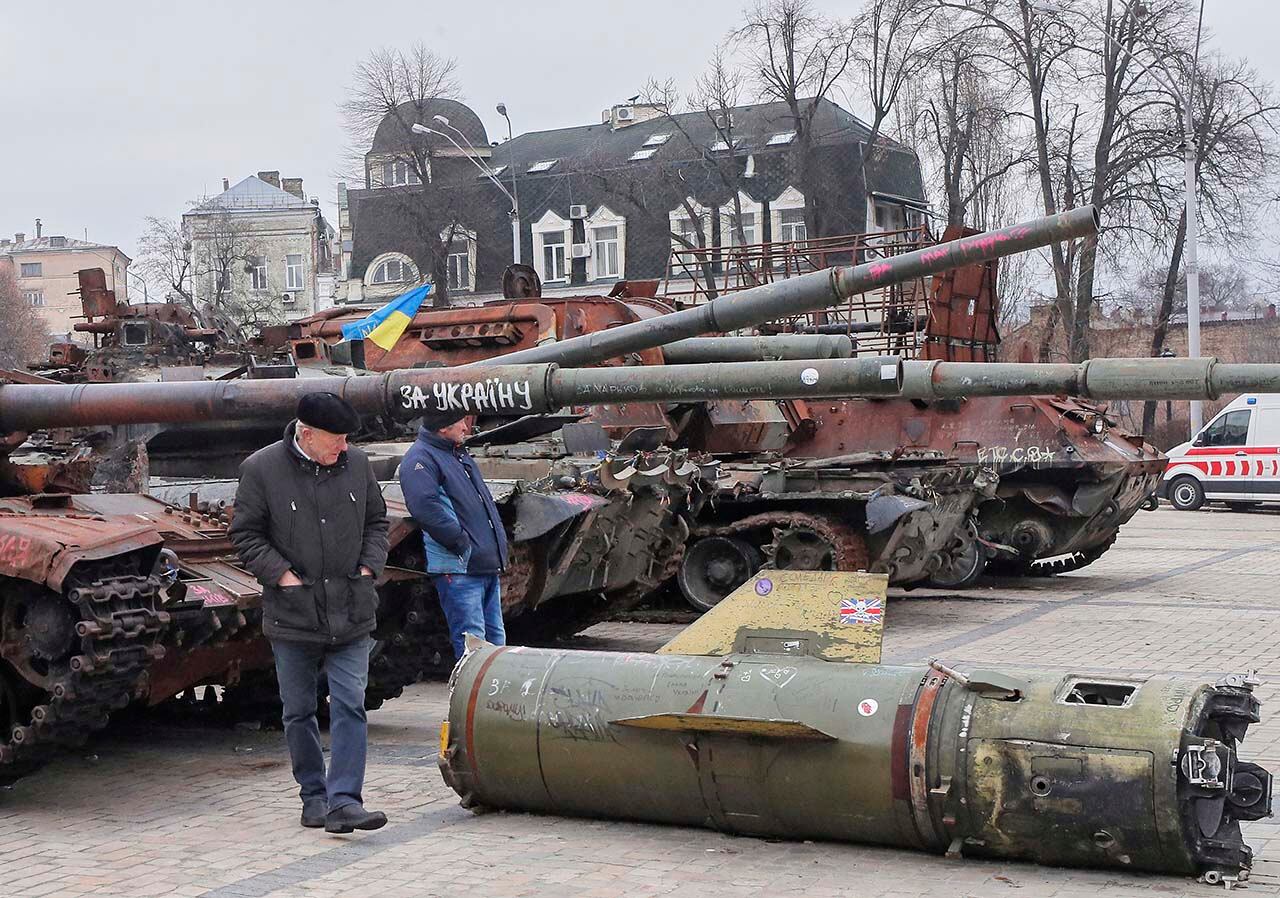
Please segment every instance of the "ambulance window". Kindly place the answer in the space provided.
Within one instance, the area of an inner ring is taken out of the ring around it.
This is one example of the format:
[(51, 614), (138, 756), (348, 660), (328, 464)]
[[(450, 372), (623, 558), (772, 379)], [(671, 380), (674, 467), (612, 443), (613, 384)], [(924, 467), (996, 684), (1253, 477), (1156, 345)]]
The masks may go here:
[(1205, 432), (1203, 446), (1240, 446), (1245, 445), (1247, 437), (1251, 410), (1237, 410), (1225, 414), (1216, 419)]
[(1254, 443), (1263, 446), (1280, 446), (1280, 408), (1262, 408), (1255, 410), (1257, 417), (1254, 427)]

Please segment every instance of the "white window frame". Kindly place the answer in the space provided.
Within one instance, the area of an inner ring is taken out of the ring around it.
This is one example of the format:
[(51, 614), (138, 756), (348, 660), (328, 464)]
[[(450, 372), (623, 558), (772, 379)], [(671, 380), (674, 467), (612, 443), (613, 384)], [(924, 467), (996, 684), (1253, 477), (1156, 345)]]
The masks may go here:
[[(904, 204), (881, 201), (873, 197), (868, 197), (867, 232), (882, 233), (901, 230), (907, 227), (907, 212)], [(879, 213), (883, 212), (886, 219), (899, 215), (901, 209), (902, 221), (899, 223), (890, 221), (882, 225), (879, 220)]]
[[(42, 262), (21, 262), (19, 268), (19, 278), (43, 278), (42, 267)], [(28, 271), (29, 268), (34, 270)]]
[[(449, 241), (449, 249), (446, 260), (446, 269), (448, 289), (451, 292), (474, 292), (476, 288), (476, 266), (477, 248), (476, 233), (471, 230), (455, 226), (451, 231), (447, 229), (441, 233), (441, 241)], [(457, 285), (455, 277), (455, 258), (464, 259), (467, 266), (468, 282), (466, 286)], [(465, 250), (455, 251), (453, 245), (460, 242), (465, 242)]]
[(643, 161), (651, 158), (657, 153), (657, 147), (653, 148), (642, 148), (635, 151), (628, 157), (628, 161)]
[[(755, 200), (741, 190), (738, 195), (739, 206), (743, 215), (753, 215), (753, 221), (750, 237), (744, 245), (757, 245), (764, 242), (762, 233), (763, 217), (763, 204)], [(725, 247), (738, 245), (736, 238), (736, 231), (733, 226), (733, 219), (736, 212), (734, 204), (731, 200), (719, 208), (720, 224), (720, 244)]]
[(269, 281), (266, 261), (265, 257), (259, 257), (258, 259), (251, 261), (250, 284), (252, 290), (257, 291), (265, 291), (269, 290)]
[[(417, 267), (410, 257), (402, 253), (393, 252), (383, 254), (375, 258), (370, 264), (367, 270), (365, 285), (373, 287), (382, 287), (387, 286), (398, 287), (399, 285), (417, 283), (420, 277)], [(379, 272), (391, 262), (399, 263), (401, 279), (395, 280), (375, 280)]]
[[(290, 253), (285, 256), (285, 291), (296, 291), (305, 289), (305, 260), (302, 253)], [(298, 262), (295, 266), (290, 260), (297, 257)]]
[(29, 290), (22, 293), (23, 298), (30, 307), (45, 307), (46, 304), (42, 290)]
[(549, 171), (555, 167), (560, 160), (556, 157), (555, 159), (539, 160), (532, 163), (527, 167), (526, 172), (530, 174), (541, 173)]
[[(585, 221), (585, 231), (588, 243), (591, 247), (592, 257), (588, 262), (587, 271), (589, 281), (601, 281), (622, 279), (625, 275), (626, 267), (626, 219), (602, 205)], [(616, 236), (611, 242), (616, 243), (616, 270), (612, 273), (600, 274), (596, 272), (599, 262), (599, 243), (596, 238), (596, 229), (616, 227)]]
[[(792, 242), (793, 238), (787, 238), (783, 236), (782, 213), (798, 211), (803, 215), (805, 203), (803, 194), (793, 186), (788, 186), (781, 194), (770, 203), (770, 240), (775, 243)], [(810, 239), (813, 235), (807, 235), (807, 225), (804, 240)]]
[(789, 131), (772, 134), (766, 143), (766, 147), (783, 146), (791, 144), (796, 139), (796, 131)]
[[(675, 234), (682, 233), (685, 229), (679, 226), (681, 222), (689, 222), (691, 226), (688, 230), (692, 231), (692, 221), (686, 209), (686, 203), (682, 203), (669, 212), (669, 220), (670, 240), (672, 248), (676, 250), (685, 250), (690, 249), (676, 239)], [(713, 239), (710, 210), (689, 197), (686, 201), (688, 205), (692, 207), (696, 216), (701, 220), (704, 238), (708, 247), (713, 243)]]
[(671, 132), (659, 132), (650, 135), (643, 143), (643, 147), (648, 148), (655, 148), (663, 145), (671, 139)]
[[(572, 226), (570, 221), (562, 218), (551, 210), (547, 210), (541, 218), (532, 225), (532, 231), (535, 269), (543, 283), (567, 283), (570, 279), (572, 266), (569, 254), (572, 240)], [(552, 235), (561, 235), (562, 243), (550, 245), (561, 245), (562, 264), (564, 268), (563, 272), (547, 272), (545, 262), (544, 249), (547, 244), (546, 238)]]

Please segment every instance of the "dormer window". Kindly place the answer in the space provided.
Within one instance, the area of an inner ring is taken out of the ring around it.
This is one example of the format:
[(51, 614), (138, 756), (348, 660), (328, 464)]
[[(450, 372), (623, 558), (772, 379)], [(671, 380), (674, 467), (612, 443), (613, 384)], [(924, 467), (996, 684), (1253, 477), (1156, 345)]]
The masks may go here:
[(383, 187), (419, 185), (421, 181), (413, 167), (407, 162), (403, 160), (392, 160), (382, 163)]
[(543, 160), (532, 163), (527, 169), (527, 173), (541, 173), (549, 171), (558, 163), (558, 159), (551, 159), (549, 160)]

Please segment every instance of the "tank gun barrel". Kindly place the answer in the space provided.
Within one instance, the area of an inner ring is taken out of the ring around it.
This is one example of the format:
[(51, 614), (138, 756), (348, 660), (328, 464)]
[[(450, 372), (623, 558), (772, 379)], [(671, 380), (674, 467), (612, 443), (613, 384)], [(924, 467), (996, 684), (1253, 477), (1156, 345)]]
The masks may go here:
[(1098, 233), (1098, 215), (1093, 206), (1088, 206), (855, 266), (834, 267), (740, 291), (679, 311), (478, 362), (477, 366), (554, 362), (568, 368), (588, 365), (699, 335), (725, 333), (836, 305), (852, 296), (892, 284), (1044, 246), (1059, 241)]
[(0, 384), (0, 433), (61, 427), (153, 423), (187, 423), (224, 420), (289, 420), (302, 394), (324, 391), (344, 396), (362, 415), (384, 415), (403, 421), (436, 411), (515, 416), (550, 412), (569, 406), (629, 403), (784, 398), (829, 398), (839, 396), (894, 396), (901, 387), (901, 360), (897, 357), (856, 358), (743, 363), (730, 368), (706, 364), (570, 369), (547, 364), (397, 370), (374, 376), (143, 383), (45, 384)]
[(186, 423), (223, 420), (288, 420), (304, 393), (328, 390), (343, 396), (361, 413), (407, 420), (436, 411), (515, 416), (548, 412), (565, 407), (643, 402), (687, 402), (748, 399), (814, 399), (888, 396), (925, 399), (1004, 395), (1074, 395), (1099, 399), (1204, 399), (1235, 391), (1280, 392), (1280, 364), (1223, 364), (1214, 359), (1098, 359), (1076, 365), (995, 363), (907, 362), (889, 357), (568, 369), (549, 364), (397, 370), (374, 376), (143, 383), (45, 384), (0, 384), (0, 433), (62, 427), (146, 423)]
[(852, 339), (845, 335), (799, 335), (790, 334), (774, 336), (698, 337), (679, 341), (661, 347), (666, 364), (696, 364), (701, 363), (843, 358), (850, 358), (853, 353)]
[(1057, 363), (1042, 364), (926, 361), (904, 361), (903, 398), (928, 399), (1015, 395), (1067, 395), (1100, 400), (1125, 399), (1216, 399), (1225, 394), (1241, 392), (1280, 392), (1280, 365), (1224, 363), (1212, 358), (1168, 359), (1136, 358), (1099, 358), (1077, 364)]

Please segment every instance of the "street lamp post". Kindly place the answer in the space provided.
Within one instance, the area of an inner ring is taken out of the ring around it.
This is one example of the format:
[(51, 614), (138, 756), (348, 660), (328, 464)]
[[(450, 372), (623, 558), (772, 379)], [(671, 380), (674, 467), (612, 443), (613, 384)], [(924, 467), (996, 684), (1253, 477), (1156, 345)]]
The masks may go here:
[[(512, 182), (513, 208), (511, 213), (515, 264), (520, 264), (521, 258), (521, 239), (519, 219), (519, 208), (517, 174), (516, 162), (512, 153), (507, 164), (510, 169)], [(508, 143), (513, 139), (512, 124), (504, 102), (499, 102), (496, 107), (496, 111), (505, 119), (508, 129)]]
[[(1146, 65), (1141, 67), (1157, 78), (1176, 100), (1180, 109), (1183, 127), (1184, 175), (1184, 206), (1187, 220), (1185, 269), (1187, 286), (1188, 322), (1188, 358), (1201, 357), (1199, 276), (1198, 261), (1198, 207), (1196, 191), (1196, 148), (1192, 101), (1196, 74), (1195, 67), (1198, 62), (1199, 34), (1198, 28), (1195, 58), (1193, 62), (1188, 90), (1184, 91), (1178, 87), (1178, 80), (1166, 65), (1161, 54), (1149, 44), (1156, 62), (1164, 73), (1163, 79)], [(1201, 400), (1192, 400), (1190, 404), (1190, 429), (1192, 437), (1201, 428), (1203, 421), (1203, 406)], [(1131, 52), (1121, 44), (1104, 28), (1092, 20), (1082, 17), (1082, 20), (1096, 29), (1121, 52), (1134, 62)], [(1030, 8), (1053, 13), (1068, 11), (1048, 0), (1031, 0)], [(1139, 1), (1134, 2), (1133, 16), (1136, 21), (1146, 14), (1146, 7)], [(1199, 0), (1200, 18), (1202, 22), (1204, 0)]]
[(445, 138), (479, 169), (484, 176), (497, 187), (512, 204), (512, 208), (509, 214), (512, 222), (513, 242), (513, 262), (519, 265), (521, 260), (519, 233), (519, 208), (517, 198), (500, 182), (492, 169), (479, 157), (478, 153), (464, 134), (450, 124), (447, 118), (442, 115), (435, 115), (432, 119), (457, 134), (467, 145), (468, 150), (461, 145), (448, 133), (428, 127), (420, 123), (413, 124), (411, 130), (416, 133), (433, 135)]

